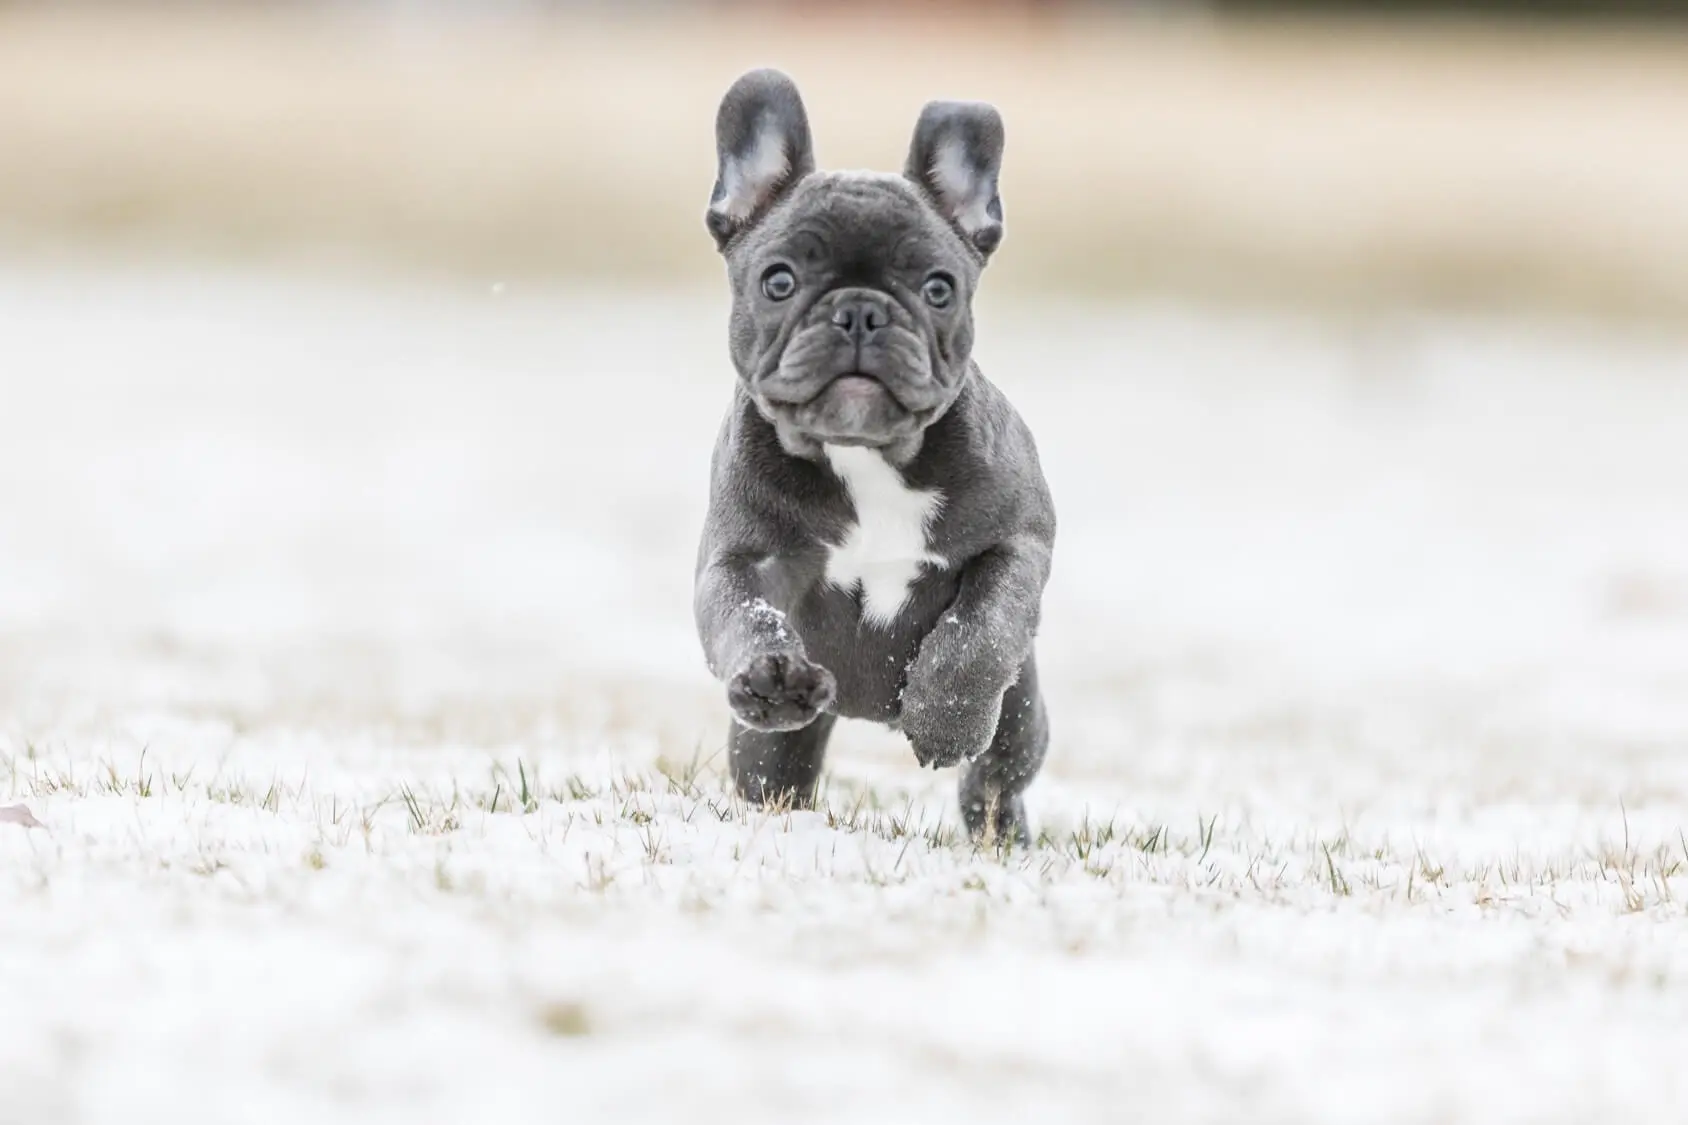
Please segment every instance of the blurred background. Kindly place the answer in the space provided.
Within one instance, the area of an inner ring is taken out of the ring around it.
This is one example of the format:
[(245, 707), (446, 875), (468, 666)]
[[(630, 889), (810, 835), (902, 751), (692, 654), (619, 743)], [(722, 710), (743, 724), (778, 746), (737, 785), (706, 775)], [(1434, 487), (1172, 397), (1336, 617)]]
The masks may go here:
[(242, 261), (356, 263), (445, 275), (688, 283), (716, 274), (697, 220), (712, 177), (711, 119), (718, 94), (742, 68), (773, 63), (794, 73), (808, 96), (823, 165), (896, 168), (919, 104), (934, 96), (990, 98), (1006, 113), (1011, 147), (1003, 182), (1013, 248), (993, 270), (993, 288), (1024, 293), (1165, 294), (1284, 303), (1481, 305), (1681, 320), (1688, 315), (1688, 45), (1673, 4), (1635, 0), (1499, 0), (1464, 4), (1362, 3), (790, 2), (365, 0), (313, 3), (95, 3), (0, 0), (0, 247), (15, 255), (67, 246)]
[[(689, 747), (718, 733), (718, 702), (690, 635), (689, 582), (710, 444), (733, 379), (721, 342), (727, 300), (701, 216), (714, 174), (712, 123), (719, 95), (748, 66), (782, 66), (804, 89), (823, 167), (900, 168), (918, 108), (932, 97), (988, 99), (1005, 114), (1007, 238), (982, 291), (979, 360), (1033, 421), (1065, 517), (1047, 628), (1051, 690), (1097, 726), (1057, 771), (1160, 732), (1188, 752), (1193, 722), (1230, 710), (1374, 718), (1413, 691), (1526, 692), (1529, 725), (1553, 732), (1591, 674), (1629, 693), (1668, 690), (1650, 662), (1688, 627), (1684, 399), (1688, 361), (1688, 28), (1666, 4), (559, 2), (88, 3), (0, 0), (0, 673), (1, 730), (43, 738), (74, 714), (123, 730), (137, 707), (183, 705), (243, 722), (322, 715), (505, 735), (614, 728)], [(1445, 693), (1413, 723), (1490, 723)]]

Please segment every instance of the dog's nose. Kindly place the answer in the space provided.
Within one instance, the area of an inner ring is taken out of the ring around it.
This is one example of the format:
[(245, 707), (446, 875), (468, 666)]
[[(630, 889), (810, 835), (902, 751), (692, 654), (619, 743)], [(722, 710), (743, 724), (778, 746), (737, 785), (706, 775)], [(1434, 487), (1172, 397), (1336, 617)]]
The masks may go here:
[(864, 299), (840, 301), (835, 307), (830, 322), (854, 341), (860, 343), (868, 340), (888, 323), (889, 318), (885, 310), (873, 301)]

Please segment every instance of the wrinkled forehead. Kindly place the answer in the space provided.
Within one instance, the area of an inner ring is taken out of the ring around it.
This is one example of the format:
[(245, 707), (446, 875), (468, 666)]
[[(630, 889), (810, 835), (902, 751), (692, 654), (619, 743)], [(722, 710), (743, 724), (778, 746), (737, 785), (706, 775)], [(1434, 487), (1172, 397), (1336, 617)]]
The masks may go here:
[(794, 200), (802, 210), (812, 210), (847, 221), (891, 221), (916, 222), (937, 221), (917, 187), (900, 175), (871, 171), (825, 171), (806, 177), (794, 194)]
[(959, 239), (913, 184), (897, 174), (872, 172), (823, 172), (810, 175), (798, 184), (773, 221), (765, 224), (766, 245), (802, 255), (817, 254), (832, 258), (869, 258), (896, 265), (902, 259), (943, 257), (961, 265), (969, 260)]

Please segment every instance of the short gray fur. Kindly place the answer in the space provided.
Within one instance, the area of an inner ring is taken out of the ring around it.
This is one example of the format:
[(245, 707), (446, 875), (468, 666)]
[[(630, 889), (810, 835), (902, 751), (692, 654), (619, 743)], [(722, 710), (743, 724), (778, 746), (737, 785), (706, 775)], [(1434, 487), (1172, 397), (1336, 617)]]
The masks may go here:
[[(725, 683), (733, 714), (728, 760), (738, 791), (755, 802), (811, 803), (836, 715), (871, 720), (903, 730), (921, 766), (960, 766), (963, 820), (976, 839), (1024, 841), (1028, 833), (1022, 797), (1047, 752), (1048, 725), (1032, 651), (1055, 534), (1055, 512), (1029, 429), (1008, 401), (973, 364), (972, 296), (1003, 231), (996, 186), (1003, 148), (1002, 122), (992, 106), (933, 102), (919, 117), (904, 174), (818, 172), (802, 100), (789, 77), (764, 69), (743, 76), (724, 97), (717, 122), (719, 174), (706, 218), (726, 261), (732, 295), (728, 346), (740, 379), (713, 456), (710, 504), (698, 557), (694, 612), (710, 670)], [(850, 491), (833, 469), (825, 447), (868, 447), (887, 460), (909, 489), (942, 492), (942, 505), (926, 525), (926, 548), (945, 565), (922, 565), (890, 621), (868, 619), (861, 592), (827, 582), (828, 553), (846, 538), (857, 517)]]

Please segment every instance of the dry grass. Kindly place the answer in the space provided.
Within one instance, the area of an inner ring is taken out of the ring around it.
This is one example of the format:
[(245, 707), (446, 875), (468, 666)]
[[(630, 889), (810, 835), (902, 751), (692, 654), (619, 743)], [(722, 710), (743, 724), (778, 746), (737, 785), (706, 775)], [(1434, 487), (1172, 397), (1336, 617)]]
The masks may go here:
[(717, 95), (742, 67), (773, 62), (797, 74), (808, 94), (825, 165), (896, 167), (918, 104), (930, 96), (986, 96), (1002, 105), (1011, 129), (1005, 192), (1012, 231), (995, 284), (1027, 289), (1142, 290), (1298, 298), (1535, 305), (1688, 317), (1688, 167), (1680, 127), (1688, 112), (1688, 41), (1661, 33), (1497, 32), (1295, 25), (973, 22), (966, 26), (806, 23), (765, 14), (654, 21), (419, 24), (267, 14), (0, 11), (0, 227), (15, 247), (71, 241), (246, 255), (367, 257), (485, 275), (712, 276), (715, 267), (698, 219), (712, 173), (711, 119)]
[[(1688, 873), (1688, 837), (1633, 841), (1623, 805), (1613, 808), (1614, 832), (1593, 841), (1564, 841), (1556, 851), (1507, 850), (1461, 859), (1386, 832), (1322, 831), (1310, 825), (1278, 836), (1244, 819), (1197, 814), (1184, 826), (1082, 812), (1021, 849), (972, 842), (936, 808), (908, 793), (830, 778), (813, 811), (746, 806), (712, 762), (657, 763), (654, 770), (579, 771), (542, 779), (540, 762), (495, 761), (482, 773), (426, 778), (421, 771), (328, 786), (295, 769), (244, 770), (172, 753), (97, 757), (27, 744), (15, 749), (0, 743), (0, 796), (52, 811), (48, 826), (103, 798), (134, 808), (165, 806), (194, 824), (220, 805), (292, 827), (312, 842), (299, 861), (312, 872), (338, 867), (355, 853), (395, 857), (435, 840), (480, 859), (499, 822), (520, 827), (531, 850), (552, 860), (573, 851), (583, 873), (577, 889), (601, 895), (619, 883), (645, 884), (648, 869), (681, 865), (697, 891), (720, 894), (699, 854), (726, 861), (726, 885), (751, 868), (792, 877), (792, 860), (781, 844), (817, 832), (824, 843), (800, 874), (878, 888), (919, 883), (940, 873), (955, 876), (960, 890), (986, 890), (987, 867), (1006, 868), (1033, 885), (1050, 887), (1091, 881), (1306, 906), (1359, 895), (1377, 905), (1405, 907), (1440, 901), (1527, 911), (1535, 900), (1573, 898), (1592, 913), (1674, 913)], [(205, 839), (195, 853), (205, 876), (245, 863), (249, 842)], [(463, 891), (441, 867), (433, 878), (439, 891)], [(854, 836), (866, 848), (840, 860), (839, 842)], [(683, 858), (670, 845), (686, 840)]]

